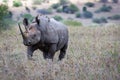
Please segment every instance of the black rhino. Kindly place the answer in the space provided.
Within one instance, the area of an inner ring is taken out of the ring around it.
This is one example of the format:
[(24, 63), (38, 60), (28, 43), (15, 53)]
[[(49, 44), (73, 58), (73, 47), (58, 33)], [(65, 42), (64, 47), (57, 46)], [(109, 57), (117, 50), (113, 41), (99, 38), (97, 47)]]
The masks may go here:
[(20, 31), (22, 35), (23, 41), (23, 43), (26, 47), (27, 45), (27, 53), (28, 59), (32, 59), (33, 53), (34, 51), (38, 49), (42, 51), (43, 53), (44, 60), (45, 59), (50, 59), (54, 60), (53, 59), (55, 52), (59, 51), (60, 49), (59, 60), (62, 60), (64, 57), (65, 56), (68, 45), (68, 37), (69, 39), (68, 31), (67, 27), (63, 24), (59, 22), (52, 18), (50, 18), (43, 16), (38, 16), (34, 19), (36, 20), (30, 24), (29, 23), (27, 18), (24, 18), (23, 23), (23, 24), (25, 27), (25, 32), (23, 32), (20, 26), (20, 24), (18, 24), (19, 26)]

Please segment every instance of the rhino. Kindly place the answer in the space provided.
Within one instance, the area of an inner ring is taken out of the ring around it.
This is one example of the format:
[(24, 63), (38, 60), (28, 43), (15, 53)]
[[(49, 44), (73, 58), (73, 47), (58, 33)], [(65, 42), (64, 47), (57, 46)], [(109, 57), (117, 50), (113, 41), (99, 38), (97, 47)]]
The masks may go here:
[(64, 24), (59, 22), (52, 18), (50, 18), (43, 16), (37, 16), (36, 18), (35, 16), (35, 21), (30, 23), (29, 22), (27, 18), (24, 18), (23, 20), (23, 24), (25, 27), (25, 32), (22, 31), (20, 24), (18, 24), (19, 26), (20, 31), (23, 39), (23, 43), (26, 47), (27, 45), (27, 55), (28, 59), (32, 59), (33, 53), (35, 50), (39, 49), (43, 54), (44, 59), (52, 59), (53, 61), (54, 56), (57, 51), (61, 51), (60, 52), (58, 59), (58, 60), (62, 60), (65, 56), (68, 45), (69, 36), (68, 29)]

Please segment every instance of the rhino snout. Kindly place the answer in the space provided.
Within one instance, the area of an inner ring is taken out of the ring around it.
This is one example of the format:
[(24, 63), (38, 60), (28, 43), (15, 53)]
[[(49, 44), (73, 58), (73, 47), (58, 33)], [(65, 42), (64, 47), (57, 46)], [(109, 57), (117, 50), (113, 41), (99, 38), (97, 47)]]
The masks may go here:
[(25, 44), (23, 45), (30, 46), (32, 42), (30, 40), (26, 42), (27, 41), (22, 42)]

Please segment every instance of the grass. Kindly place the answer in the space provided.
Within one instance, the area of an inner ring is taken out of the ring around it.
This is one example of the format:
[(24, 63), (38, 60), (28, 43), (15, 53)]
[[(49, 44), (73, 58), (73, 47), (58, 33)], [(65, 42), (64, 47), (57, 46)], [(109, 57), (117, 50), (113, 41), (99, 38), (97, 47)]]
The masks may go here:
[(22, 38), (19, 31), (17, 26), (10, 30), (8, 30), (1, 32), (0, 37), (0, 80), (49, 80), (98, 80), (110, 80), (108, 79), (115, 80), (119, 80), (120, 78), (120, 64), (119, 58), (120, 58), (119, 54), (120, 50), (120, 40), (119, 36), (120, 34), (119, 29), (120, 31), (120, 26), (114, 25), (108, 25), (110, 26), (98, 27), (68, 27), (70, 36), (69, 45), (67, 52), (67, 54), (64, 60), (59, 62), (57, 60), (59, 53), (56, 53), (55, 57), (53, 62), (47, 61), (44, 60), (41, 52), (37, 50), (34, 54), (33, 59), (34, 57), (35, 61), (31, 61), (27, 60), (26, 53), (26, 48), (22, 43)]
[(69, 26), (82, 26), (82, 23), (74, 20), (64, 20), (63, 23)]

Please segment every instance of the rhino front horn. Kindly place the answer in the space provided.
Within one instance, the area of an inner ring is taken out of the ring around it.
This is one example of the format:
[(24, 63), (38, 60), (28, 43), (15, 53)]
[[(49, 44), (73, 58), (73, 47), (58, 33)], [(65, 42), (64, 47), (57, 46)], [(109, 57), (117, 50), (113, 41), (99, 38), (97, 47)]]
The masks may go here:
[(19, 23), (18, 22), (19, 29), (22, 35), (23, 39), (25, 38), (25, 37), (21, 28)]

